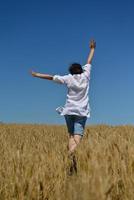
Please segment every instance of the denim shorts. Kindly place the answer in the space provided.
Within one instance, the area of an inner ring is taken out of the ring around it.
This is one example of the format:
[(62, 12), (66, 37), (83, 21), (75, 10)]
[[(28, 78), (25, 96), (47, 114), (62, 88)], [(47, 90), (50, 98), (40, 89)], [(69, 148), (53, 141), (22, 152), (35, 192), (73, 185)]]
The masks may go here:
[(65, 115), (65, 118), (69, 134), (74, 135), (79, 135), (83, 136), (84, 132), (84, 130), (87, 118), (86, 116), (69, 115), (68, 115)]

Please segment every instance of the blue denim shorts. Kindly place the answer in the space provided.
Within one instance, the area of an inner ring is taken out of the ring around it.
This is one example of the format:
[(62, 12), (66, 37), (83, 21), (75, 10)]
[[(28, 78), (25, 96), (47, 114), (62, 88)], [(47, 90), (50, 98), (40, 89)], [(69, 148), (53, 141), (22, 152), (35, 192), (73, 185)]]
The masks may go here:
[(68, 115), (65, 115), (65, 118), (69, 134), (74, 135), (79, 135), (83, 136), (84, 132), (84, 130), (87, 118), (86, 116), (69, 115)]

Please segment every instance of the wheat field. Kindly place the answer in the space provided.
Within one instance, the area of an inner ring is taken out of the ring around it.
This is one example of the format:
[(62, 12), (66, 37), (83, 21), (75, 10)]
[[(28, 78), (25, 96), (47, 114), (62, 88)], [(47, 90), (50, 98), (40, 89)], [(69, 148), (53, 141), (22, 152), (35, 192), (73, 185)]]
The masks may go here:
[(78, 172), (69, 177), (68, 170), (71, 162), (67, 152), (68, 136), (67, 131), (65, 126), (32, 125), (2, 124), (0, 126), (0, 200), (133, 200), (134, 198), (134, 126), (118, 126), (114, 127), (105, 125), (89, 126), (86, 129), (85, 134), (75, 153), (77, 164), (77, 171)]

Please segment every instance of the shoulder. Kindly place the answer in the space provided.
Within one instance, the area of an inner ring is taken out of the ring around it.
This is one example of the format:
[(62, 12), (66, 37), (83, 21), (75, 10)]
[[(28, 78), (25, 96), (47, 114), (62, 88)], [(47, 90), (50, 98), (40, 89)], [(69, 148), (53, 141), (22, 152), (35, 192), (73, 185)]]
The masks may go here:
[(88, 78), (89, 78), (92, 65), (91, 64), (87, 64), (82, 67), (83, 69), (83, 74)]
[(87, 70), (85, 69), (90, 68), (93, 66), (90, 64), (86, 64), (82, 66), (83, 70)]
[(70, 74), (66, 75), (62, 75), (64, 76), (58, 75), (54, 75), (53, 78), (54, 81), (59, 83), (63, 83), (67, 84), (67, 83), (70, 78)]

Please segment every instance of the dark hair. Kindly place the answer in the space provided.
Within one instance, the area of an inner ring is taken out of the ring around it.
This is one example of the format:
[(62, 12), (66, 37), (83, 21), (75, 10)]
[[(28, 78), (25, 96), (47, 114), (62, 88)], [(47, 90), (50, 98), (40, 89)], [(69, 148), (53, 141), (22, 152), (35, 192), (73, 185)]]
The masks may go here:
[(78, 63), (74, 63), (70, 65), (72, 66), (69, 67), (69, 71), (72, 75), (75, 74), (79, 74), (83, 73), (83, 71), (82, 66)]

